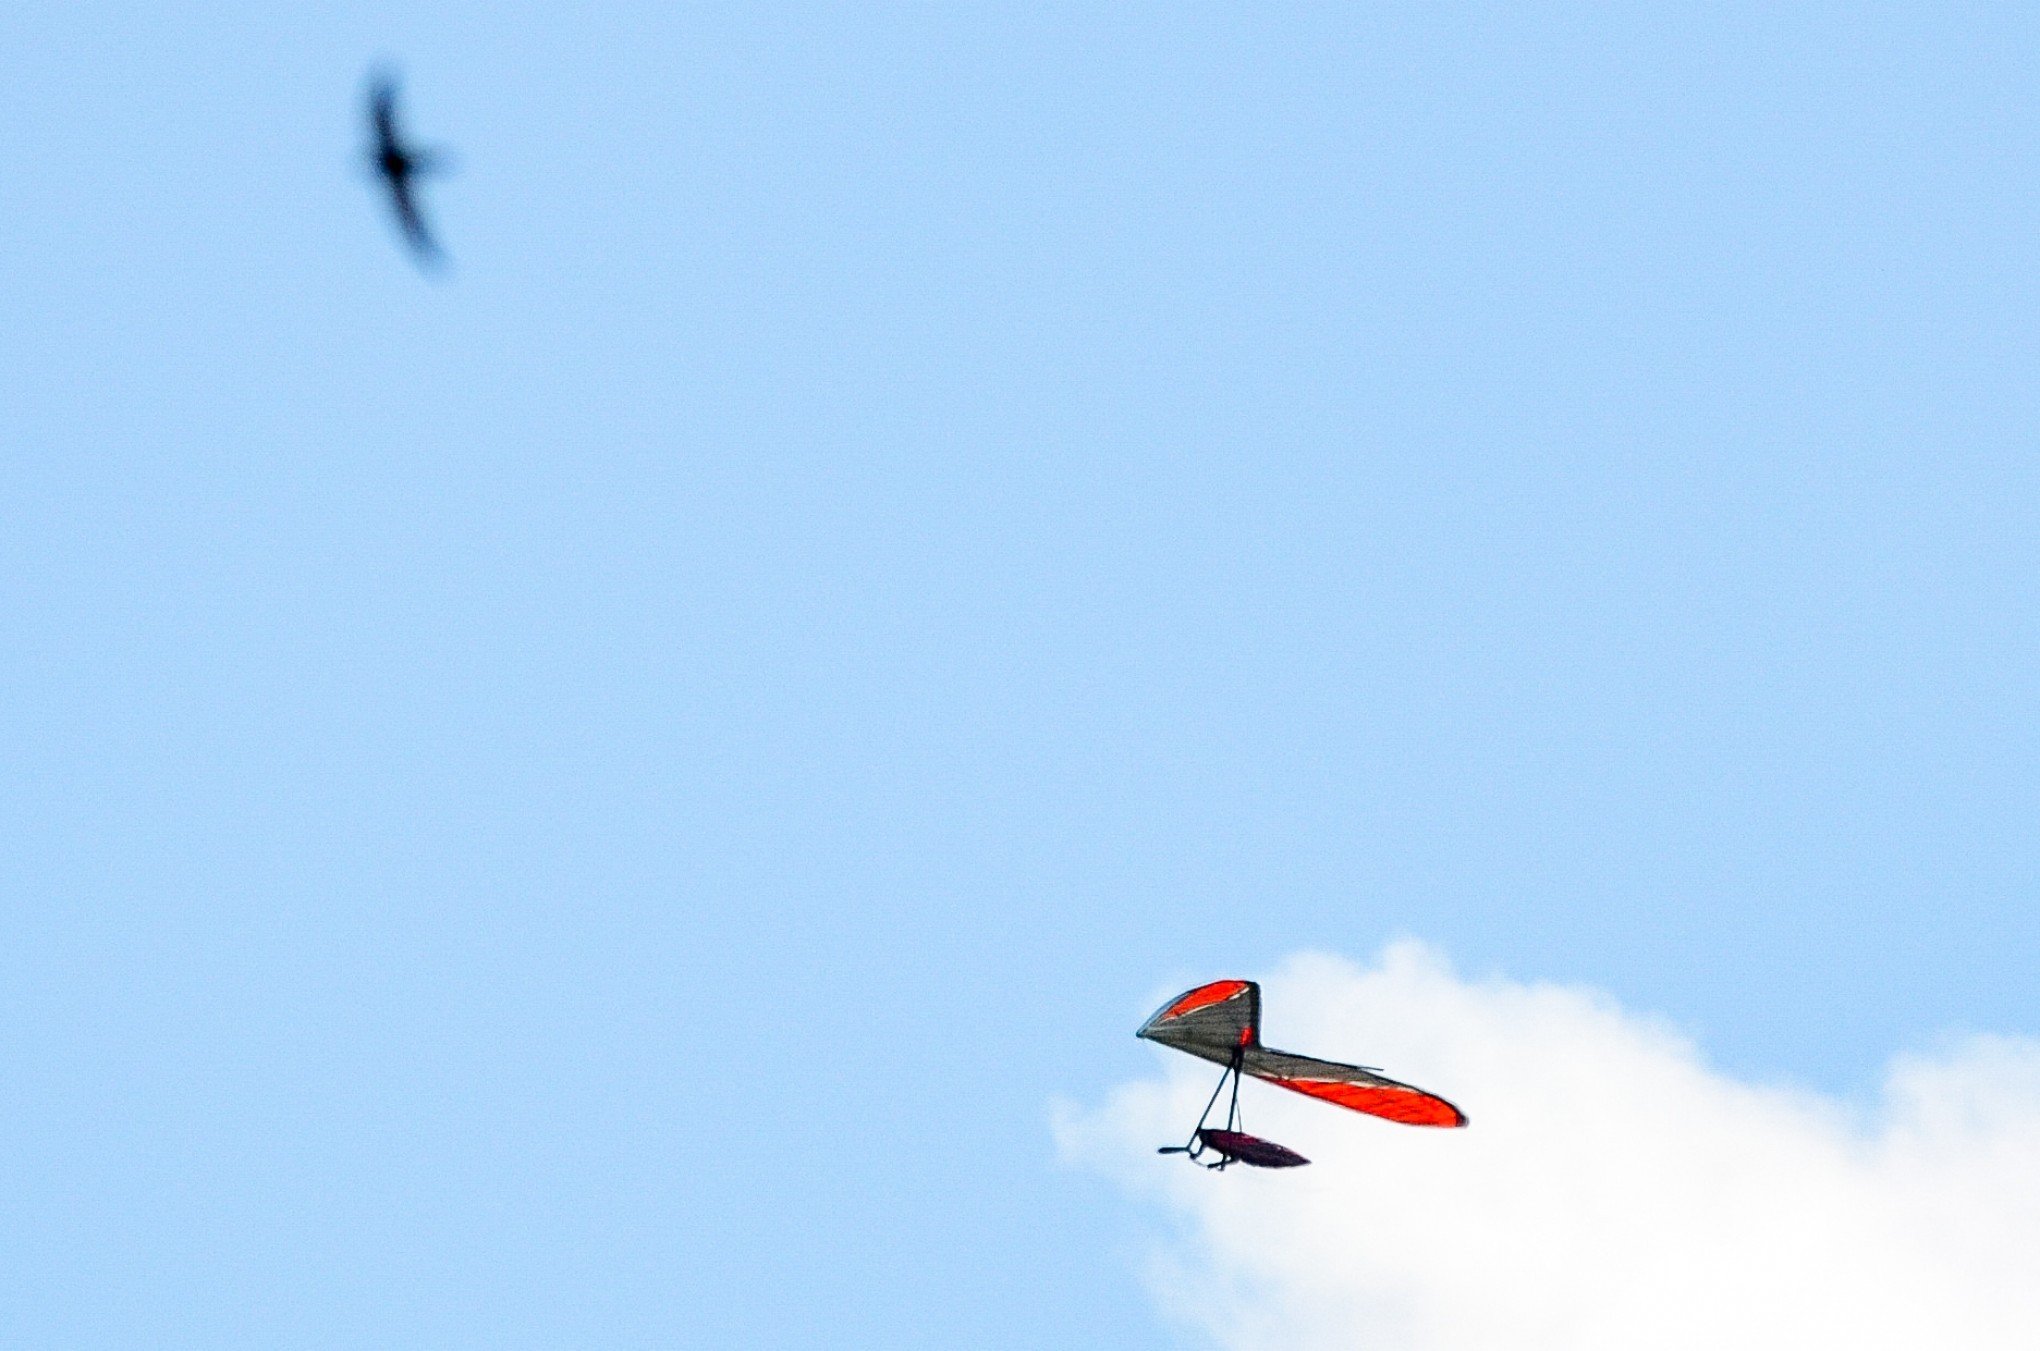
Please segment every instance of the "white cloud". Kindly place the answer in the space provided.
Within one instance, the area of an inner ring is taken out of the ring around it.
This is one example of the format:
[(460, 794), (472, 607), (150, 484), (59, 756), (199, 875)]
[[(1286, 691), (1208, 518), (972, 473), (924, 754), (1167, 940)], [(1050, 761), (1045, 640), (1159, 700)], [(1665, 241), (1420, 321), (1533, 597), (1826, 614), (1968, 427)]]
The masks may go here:
[(1678, 1034), (1589, 990), (1459, 979), (1426, 947), (1397, 944), (1372, 969), (1324, 956), (1299, 956), (1265, 984), (1266, 1037), (1280, 1048), (1359, 1059), (1456, 1100), (1472, 1118), (1466, 1131), (1423, 1130), (1365, 1119), (1250, 1081), (1243, 1094), (1249, 1127), (1314, 1159), (1308, 1170), (1203, 1172), (1152, 1152), (1186, 1134), (1216, 1076), (1200, 1063), (1169, 1055), (1165, 1078), (1125, 1085), (1098, 1109), (1058, 1108), (1057, 1134), (1065, 1156), (1109, 1174), (1177, 1219), (1151, 1266), (1151, 1286), (1167, 1314), (1228, 1351), (1685, 1351), (2040, 1347), (2040, 1043), (1976, 1038), (1936, 1058), (1895, 1061), (1881, 1101), (1868, 1111), (1807, 1093), (1739, 1082), (1708, 1067)]

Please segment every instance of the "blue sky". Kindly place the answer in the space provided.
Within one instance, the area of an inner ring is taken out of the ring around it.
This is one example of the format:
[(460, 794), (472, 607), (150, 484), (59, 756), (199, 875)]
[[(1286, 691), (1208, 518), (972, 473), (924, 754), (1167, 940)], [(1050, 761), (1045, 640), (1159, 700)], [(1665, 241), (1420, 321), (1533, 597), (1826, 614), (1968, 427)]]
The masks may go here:
[[(1169, 990), (1319, 948), (1363, 959), (1400, 934), (1432, 942), (1464, 970), (1587, 983), (1675, 1021), (1734, 1074), (1858, 1094), (1892, 1053), (1963, 1029), (2035, 1033), (2036, 341), (2036, 24), (1964, 7), (1442, 8), (1163, 6), (150, 6), (17, 4), (0, 17), (7, 207), (0, 221), (0, 888), (5, 890), (0, 1333), (43, 1346), (1185, 1346), (1135, 1278), (1143, 1217), (1112, 1187), (1058, 1162), (1047, 1113), (1149, 1066), (1131, 1029)], [(455, 267), (435, 282), (407, 267), (360, 164), (362, 82), (380, 59), (402, 65), (414, 134), (460, 156), (427, 200)]]

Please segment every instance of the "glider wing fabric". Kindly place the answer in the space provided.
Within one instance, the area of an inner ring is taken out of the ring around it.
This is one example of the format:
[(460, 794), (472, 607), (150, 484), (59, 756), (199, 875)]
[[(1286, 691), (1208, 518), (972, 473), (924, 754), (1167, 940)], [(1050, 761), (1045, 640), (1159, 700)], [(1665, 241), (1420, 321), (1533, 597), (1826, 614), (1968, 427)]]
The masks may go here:
[(1260, 992), (1257, 983), (1225, 979), (1190, 990), (1163, 1007), (1138, 1031), (1139, 1036), (1222, 1065), (1238, 1064), (1241, 1073), (1356, 1111), (1410, 1125), (1461, 1127), (1468, 1122), (1463, 1112), (1442, 1098), (1359, 1067), (1265, 1048), (1259, 1040)]

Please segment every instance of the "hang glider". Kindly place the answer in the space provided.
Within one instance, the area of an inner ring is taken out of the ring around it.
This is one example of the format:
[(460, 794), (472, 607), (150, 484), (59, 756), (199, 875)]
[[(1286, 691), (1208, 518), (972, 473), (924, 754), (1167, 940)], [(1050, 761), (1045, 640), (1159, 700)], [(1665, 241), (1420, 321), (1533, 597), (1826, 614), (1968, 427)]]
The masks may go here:
[[(1386, 1077), (1369, 1068), (1296, 1055), (1266, 1047), (1260, 1041), (1260, 988), (1254, 981), (1222, 980), (1192, 989), (1168, 1003), (1139, 1029), (1138, 1036), (1226, 1067), (1187, 1144), (1159, 1151), (1186, 1154), (1198, 1162), (1206, 1151), (1218, 1154), (1218, 1162), (1204, 1166), (1221, 1169), (1237, 1162), (1263, 1167), (1295, 1167), (1309, 1162), (1294, 1152), (1239, 1130), (1238, 1093), (1241, 1078), (1250, 1076), (1351, 1110), (1405, 1124), (1451, 1128), (1467, 1125), (1466, 1114), (1441, 1097)], [(1232, 1086), (1231, 1104), (1224, 1128), (1206, 1128), (1205, 1123), (1229, 1079)]]

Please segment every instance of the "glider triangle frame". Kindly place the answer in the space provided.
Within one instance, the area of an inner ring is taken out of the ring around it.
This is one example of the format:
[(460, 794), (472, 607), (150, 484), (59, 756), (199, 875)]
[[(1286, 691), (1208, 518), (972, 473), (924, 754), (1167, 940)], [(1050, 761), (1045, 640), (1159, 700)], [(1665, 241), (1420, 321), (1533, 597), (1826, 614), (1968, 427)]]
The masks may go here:
[[(1310, 1161), (1284, 1147), (1244, 1132), (1239, 1103), (1239, 1092), (1246, 1049), (1244, 1042), (1235, 1049), (1185, 1145), (1158, 1148), (1157, 1154), (1184, 1154), (1193, 1164), (1211, 1171), (1222, 1171), (1236, 1163), (1269, 1168), (1304, 1166)], [(1230, 1083), (1231, 1093), (1223, 1127), (1209, 1127), (1205, 1124)], [(1207, 1154), (1217, 1156), (1214, 1162), (1204, 1162)]]

